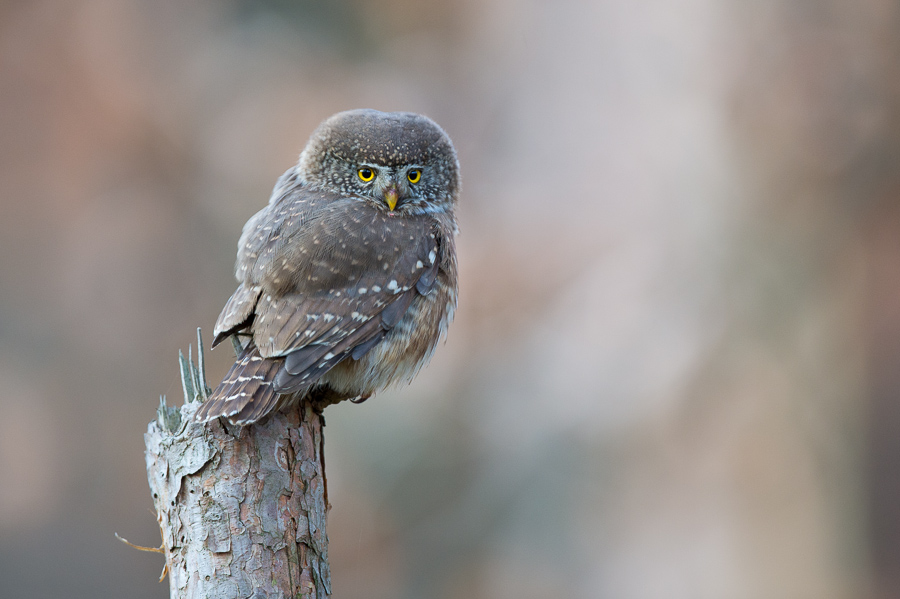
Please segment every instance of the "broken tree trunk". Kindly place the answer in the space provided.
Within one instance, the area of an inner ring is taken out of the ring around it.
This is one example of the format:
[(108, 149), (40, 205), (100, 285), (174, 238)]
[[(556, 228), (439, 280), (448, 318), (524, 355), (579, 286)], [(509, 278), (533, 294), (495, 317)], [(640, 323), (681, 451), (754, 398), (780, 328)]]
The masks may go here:
[(308, 599), (326, 599), (332, 594), (325, 527), (327, 503), (322, 446), (323, 416), (306, 402), (289, 411), (274, 414), (261, 422), (245, 427), (230, 427), (217, 420), (204, 425), (195, 421), (193, 416), (209, 392), (204, 373), (202, 342), (198, 329), (199, 367), (181, 357), (182, 379), (186, 400), (182, 408), (168, 408), (162, 400), (157, 420), (150, 423), (145, 438), (148, 477), (162, 535), (171, 599), (233, 599), (237, 597), (300, 597)]

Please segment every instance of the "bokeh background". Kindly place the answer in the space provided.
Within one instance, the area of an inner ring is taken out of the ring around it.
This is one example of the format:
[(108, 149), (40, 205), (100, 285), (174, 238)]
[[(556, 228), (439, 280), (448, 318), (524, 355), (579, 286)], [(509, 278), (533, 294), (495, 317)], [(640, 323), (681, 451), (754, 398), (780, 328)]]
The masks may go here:
[[(900, 596), (900, 32), (900, 3), (888, 0), (233, 0), (226, 1), (8, 0), (0, 2), (0, 597), (165, 598), (169, 585), (156, 583), (163, 559), (120, 544), (114, 532), (145, 546), (160, 541), (146, 480), (142, 436), (162, 393), (180, 403), (176, 353), (193, 342), (197, 325), (208, 333), (233, 287), (232, 266), (241, 225), (260, 207), (321, 119), (356, 106), (422, 112), (439, 121), (456, 142), (464, 174), (459, 244), (462, 288), (457, 320), (432, 363), (411, 386), (326, 411), (333, 594), (340, 599), (532, 599), (886, 599)], [(227, 346), (208, 354), (210, 379), (221, 379), (233, 354)]]

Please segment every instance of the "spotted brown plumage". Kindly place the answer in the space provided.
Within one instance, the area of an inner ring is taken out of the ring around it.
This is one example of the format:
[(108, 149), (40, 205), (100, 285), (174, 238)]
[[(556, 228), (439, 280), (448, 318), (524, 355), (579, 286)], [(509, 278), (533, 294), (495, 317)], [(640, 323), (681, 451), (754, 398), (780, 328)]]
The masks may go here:
[(333, 401), (348, 398), (365, 398), (393, 383), (411, 379), (429, 359), (452, 318), (457, 296), (454, 211), (459, 187), (458, 162), (450, 139), (434, 122), (420, 115), (359, 110), (336, 114), (318, 126), (300, 157), (299, 163), (279, 178), (268, 205), (247, 222), (240, 240), (236, 267), (237, 289), (225, 305), (215, 325), (213, 347), (233, 334), (244, 340), (239, 358), (197, 414), (204, 421), (223, 416), (234, 424), (247, 424), (304, 397), (319, 393)]

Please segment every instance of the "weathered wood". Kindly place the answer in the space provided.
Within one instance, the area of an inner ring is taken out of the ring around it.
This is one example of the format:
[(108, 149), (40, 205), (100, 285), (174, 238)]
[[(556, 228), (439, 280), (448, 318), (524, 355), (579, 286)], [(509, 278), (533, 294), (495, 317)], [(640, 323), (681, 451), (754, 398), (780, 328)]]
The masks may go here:
[(226, 427), (219, 420), (203, 425), (192, 418), (208, 392), (202, 371), (182, 359), (183, 384), (189, 400), (179, 409), (161, 405), (158, 419), (150, 423), (145, 438), (148, 477), (162, 535), (172, 599), (230, 599), (248, 597), (327, 599), (332, 592), (327, 554), (326, 497), (323, 457), (321, 453), (323, 417), (307, 403), (286, 412), (277, 413), (250, 427)]

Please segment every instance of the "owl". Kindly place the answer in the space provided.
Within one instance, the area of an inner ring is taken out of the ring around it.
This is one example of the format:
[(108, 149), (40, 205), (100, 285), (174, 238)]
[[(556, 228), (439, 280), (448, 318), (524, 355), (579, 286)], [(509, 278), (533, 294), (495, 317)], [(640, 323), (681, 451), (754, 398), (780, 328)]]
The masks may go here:
[(307, 397), (327, 404), (346, 399), (360, 401), (394, 383), (411, 380), (429, 360), (452, 319), (457, 302), (456, 207), (460, 185), (459, 164), (450, 138), (433, 120), (415, 113), (351, 110), (328, 117), (312, 134), (297, 163), (277, 181), (268, 204), (247, 222), (239, 242), (235, 273), (239, 284), (219, 315), (214, 330), (213, 347), (231, 336), (238, 336), (240, 352), (229, 372), (196, 414), (202, 422), (222, 416), (235, 425), (247, 425)]

